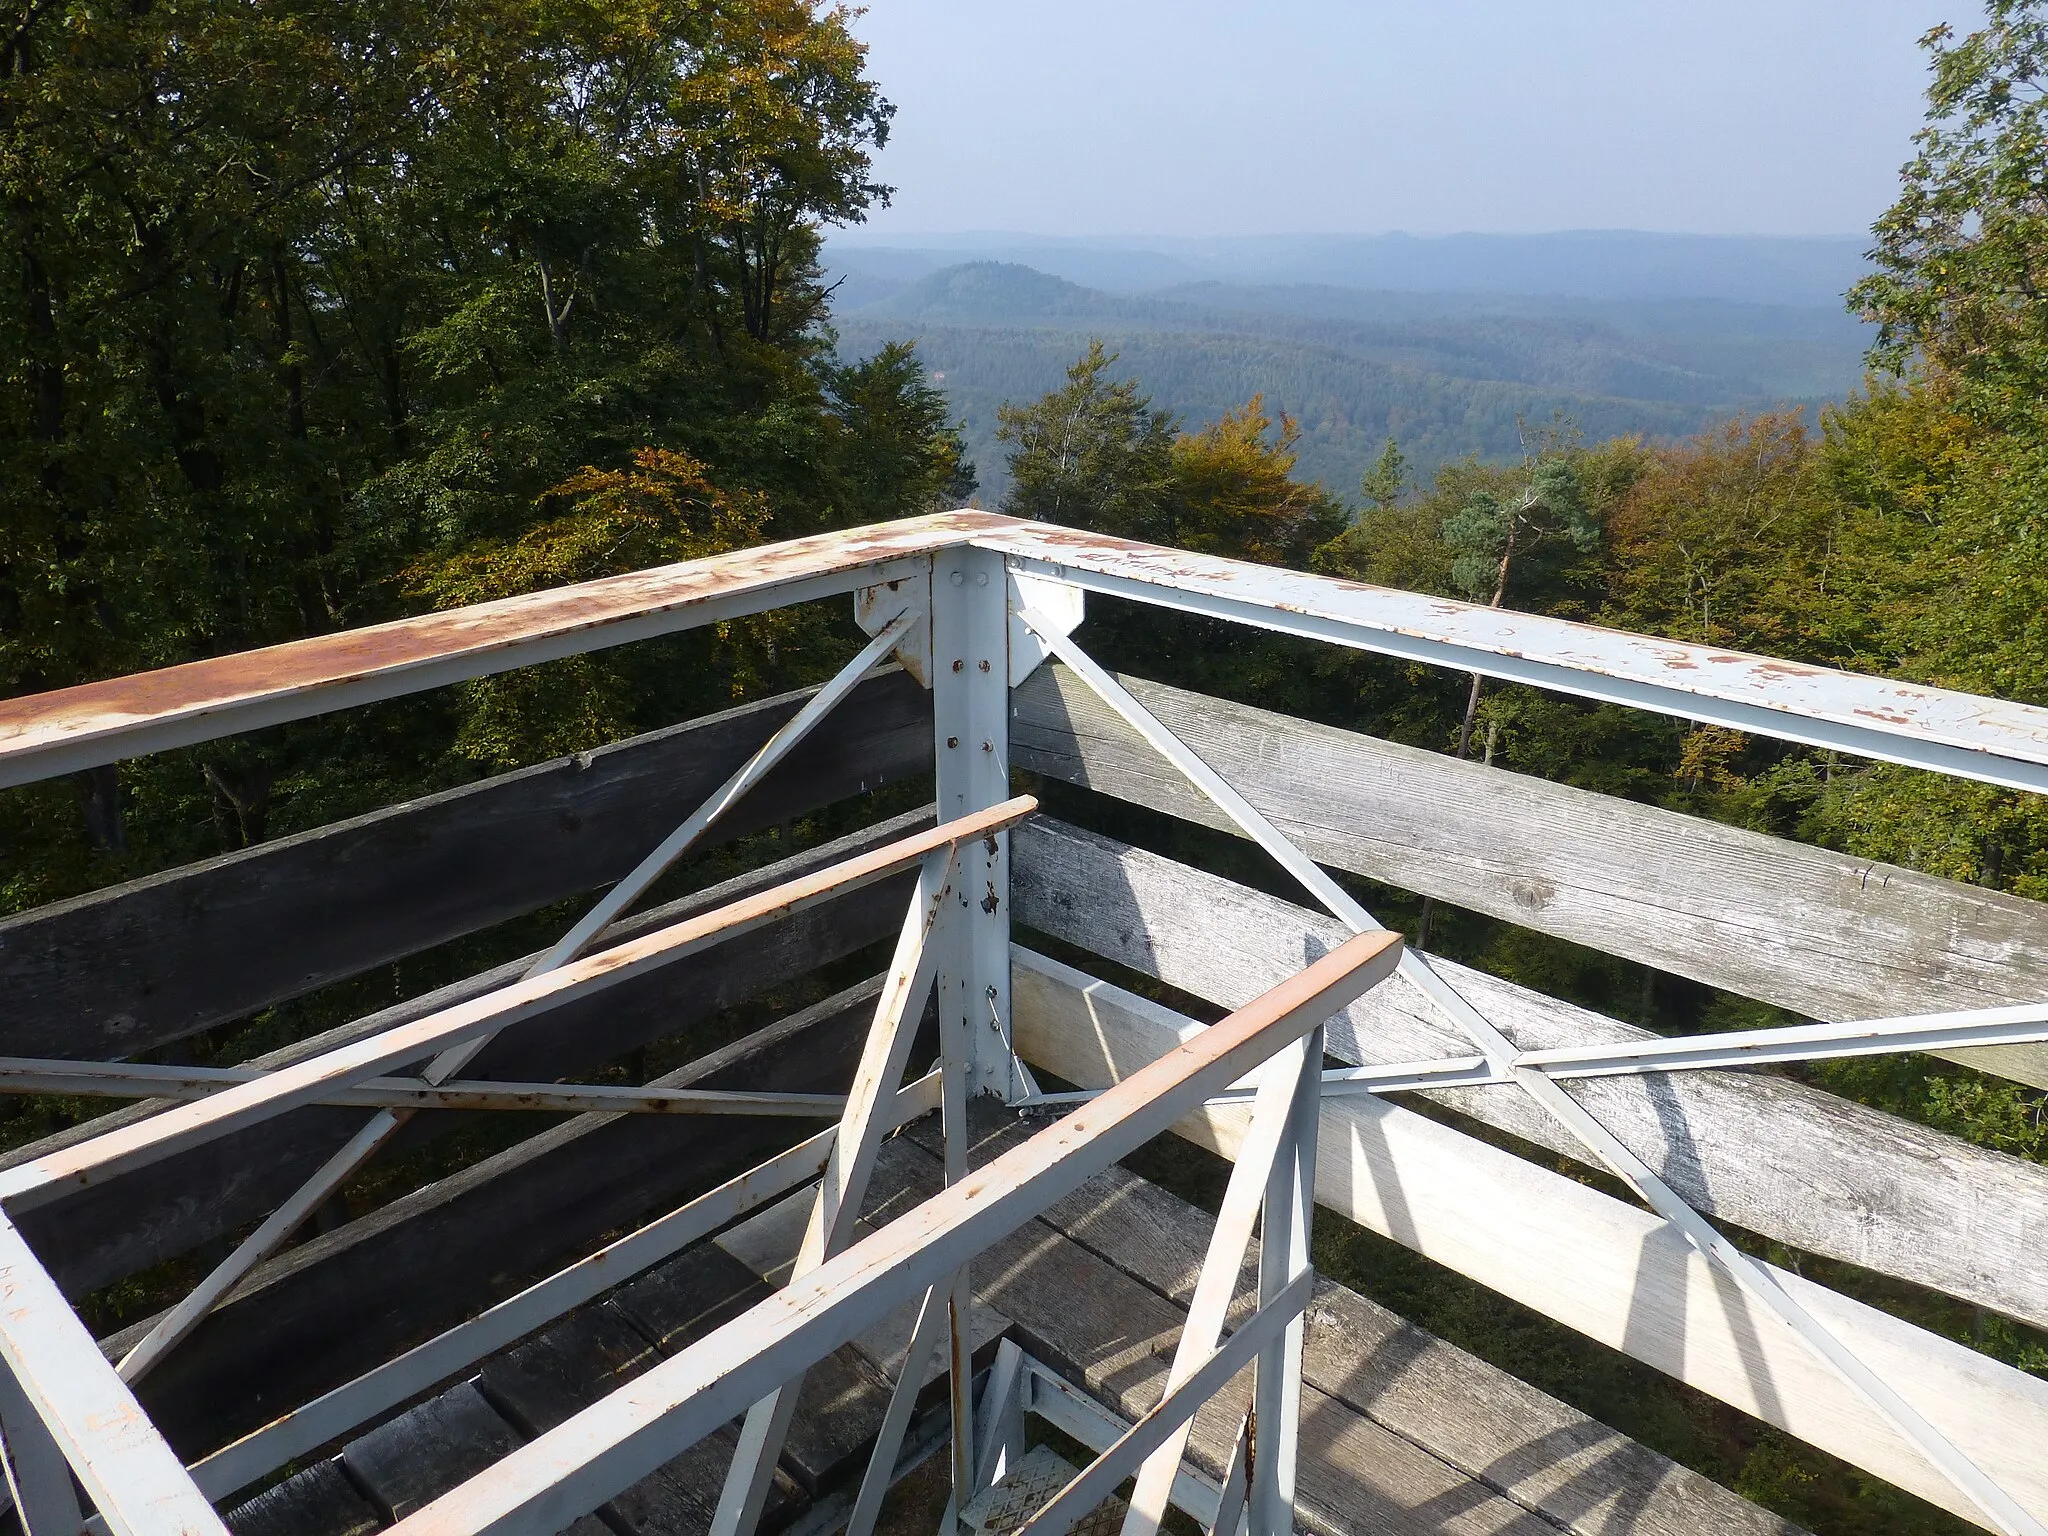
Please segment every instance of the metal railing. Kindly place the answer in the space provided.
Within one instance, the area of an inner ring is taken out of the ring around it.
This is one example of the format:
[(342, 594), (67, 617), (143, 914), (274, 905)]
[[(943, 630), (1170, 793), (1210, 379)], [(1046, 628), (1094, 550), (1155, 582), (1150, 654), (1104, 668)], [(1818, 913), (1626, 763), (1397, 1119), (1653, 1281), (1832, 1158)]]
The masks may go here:
[[(1249, 1099), (1252, 1114), (1160, 1405), (1120, 1432), (1028, 1529), (1057, 1536), (1128, 1476), (1137, 1478), (1124, 1536), (1151, 1536), (1170, 1501), (1194, 1498), (1214, 1531), (1290, 1530), (1319, 1102), (1329, 1095), (1482, 1084), (1515, 1085), (1735, 1285), (1783, 1323), (1947, 1477), (1992, 1529), (2041, 1536), (2048, 1528), (1761, 1265), (1724, 1238), (1559, 1080), (2048, 1039), (2048, 1006), (2026, 1005), (1594, 1048), (1524, 1051), (1419, 953), (1404, 950), (1363, 907), (1071, 638), (1090, 591), (2017, 788), (2048, 791), (2048, 711), (1130, 543), (986, 514), (953, 513), (795, 542), (0, 704), (0, 787), (812, 599), (852, 594), (871, 643), (515, 982), (270, 1072), (0, 1059), (0, 1087), (188, 1101), (0, 1173), (0, 1411), (12, 1494), (34, 1536), (81, 1529), (74, 1473), (103, 1528), (125, 1533), (222, 1531), (211, 1502), (349, 1430), (771, 1199), (818, 1181), (792, 1281), (772, 1298), (400, 1523), (407, 1534), (559, 1530), (738, 1413), (746, 1413), (714, 1536), (751, 1536), (806, 1368), (909, 1298), (922, 1299), (910, 1347), (850, 1520), (851, 1536), (869, 1536), (932, 1355), (947, 1350), (956, 1511), (1016, 1456), (1015, 1415), (1039, 1366), (1002, 1356), (977, 1436), (965, 1326), (972, 1255), (1195, 1107)], [(837, 1124), (651, 1224), (186, 1468), (148, 1421), (130, 1390), (420, 1108), (450, 1106), (820, 1117)], [(1012, 1047), (1008, 833), (1034, 806), (1009, 794), (1008, 690), (1055, 656), (1355, 937), (1127, 1080), (1097, 1093), (1043, 1094)], [(918, 879), (850, 1093), (831, 1096), (472, 1081), (459, 1074), (500, 1031), (840, 894), (909, 869)], [(112, 1367), (12, 1222), (57, 1197), (313, 1103), (374, 1109), (361, 1130)], [(931, 687), (939, 827), (704, 915), (592, 950), (655, 881), (892, 653)], [(1397, 969), (1472, 1049), (1426, 1062), (1322, 1071), (1322, 1021)], [(852, 1237), (880, 1138), (935, 1107), (945, 1119), (947, 1189), (871, 1238)], [(1194, 1408), (1255, 1363), (1255, 1407), (1220, 1495), (1186, 1494), (1182, 1460)], [(965, 1105), (974, 1093), (1073, 1113), (981, 1169), (967, 1167)], [(1257, 1308), (1226, 1339), (1223, 1320), (1254, 1225), (1262, 1226)], [(939, 1067), (906, 1087), (911, 1041), (927, 998), (937, 999)]]

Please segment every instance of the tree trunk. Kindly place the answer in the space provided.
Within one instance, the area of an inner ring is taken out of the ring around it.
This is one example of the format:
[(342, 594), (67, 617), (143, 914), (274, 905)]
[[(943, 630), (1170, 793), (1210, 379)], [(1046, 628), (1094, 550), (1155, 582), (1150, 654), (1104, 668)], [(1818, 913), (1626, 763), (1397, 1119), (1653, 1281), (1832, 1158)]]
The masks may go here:
[[(1473, 730), (1482, 696), (1484, 678), (1474, 671), (1457, 739), (1454, 756), (1461, 761), (1468, 759)], [(1515, 550), (1518, 520), (1511, 510), (1498, 572), (1496, 589), (1488, 607), (1498, 609), (1503, 606)], [(1415, 948), (1427, 948), (1435, 910), (1434, 900), (1425, 895), (1420, 906)], [(1484, 757), (1486, 763), (1491, 764), (1497, 740), (1497, 724), (1490, 721)]]

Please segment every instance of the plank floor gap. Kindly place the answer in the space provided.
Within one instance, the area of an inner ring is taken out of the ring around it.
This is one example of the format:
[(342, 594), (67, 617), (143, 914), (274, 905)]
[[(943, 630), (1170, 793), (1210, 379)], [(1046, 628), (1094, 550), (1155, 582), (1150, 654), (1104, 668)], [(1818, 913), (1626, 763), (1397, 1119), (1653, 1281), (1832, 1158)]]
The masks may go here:
[[(1501, 1532), (1649, 1536), (1797, 1536), (1798, 1528), (1324, 1277), (1311, 1306), (1304, 1363), (1303, 1526), (1324, 1536), (1371, 1532)], [(1178, 1330), (1150, 1338), (1147, 1331), (1185, 1313), (1213, 1224), (1209, 1214), (1117, 1165), (1097, 1175), (1034, 1222), (1037, 1232), (1004, 1248), (975, 1272), (977, 1290), (1016, 1315), (1020, 1342), (1127, 1420), (1155, 1404)], [(935, 1189), (940, 1148), (935, 1125), (920, 1120), (893, 1143), (875, 1176), (885, 1217)], [(1080, 1309), (1025, 1308), (1011, 1299), (1035, 1271), (1073, 1295), (1093, 1283), (1097, 1297), (1118, 1294), (1124, 1314), (1088, 1341), (1073, 1321)], [(971, 1161), (979, 1166), (1045, 1124), (978, 1103)], [(1213, 1404), (1197, 1417), (1189, 1461), (1212, 1480), (1219, 1476), (1236, 1420)], [(1257, 1243), (1246, 1256), (1233, 1321), (1249, 1310)], [(1249, 1391), (1243, 1380), (1218, 1398), (1237, 1412)]]

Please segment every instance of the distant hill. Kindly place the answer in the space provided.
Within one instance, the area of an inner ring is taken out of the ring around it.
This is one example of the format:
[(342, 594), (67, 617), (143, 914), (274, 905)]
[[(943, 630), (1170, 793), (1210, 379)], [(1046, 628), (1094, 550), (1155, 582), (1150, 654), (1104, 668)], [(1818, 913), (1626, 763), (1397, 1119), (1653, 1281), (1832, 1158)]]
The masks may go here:
[(1629, 432), (1657, 438), (1688, 435), (1737, 410), (1840, 399), (1860, 378), (1866, 329), (1836, 307), (1770, 305), (1699, 296), (1586, 297), (1361, 289), (1327, 284), (1263, 284), (1206, 279), (1142, 293), (1110, 293), (1015, 263), (972, 261), (910, 275), (901, 261), (892, 276), (843, 285), (836, 320), (842, 355), (865, 355), (889, 340), (912, 339), (961, 418), (990, 502), (1001, 494), (1003, 451), (994, 439), (996, 407), (1006, 400), (1028, 400), (1056, 386), (1091, 337), (1100, 336), (1121, 353), (1120, 372), (1137, 377), (1156, 402), (1201, 425), (1255, 393), (1300, 419), (1304, 470), (1347, 494), (1391, 432), (1420, 472), (1469, 454), (1498, 458), (1519, 451), (1520, 420), (1539, 425), (1567, 416), (1592, 440)]
[(1537, 295), (1600, 299), (1655, 298), (1719, 299), (1745, 303), (1839, 308), (1844, 291), (1864, 271), (1867, 237), (1815, 238), (1674, 235), (1630, 231), (1572, 231), (1531, 235), (1465, 234), (1431, 237), (1402, 234), (1128, 239), (1059, 239), (1021, 234), (977, 233), (882, 239), (860, 232), (834, 237), (827, 258), (842, 269), (872, 271), (884, 265), (899, 279), (967, 261), (1017, 263), (1088, 286), (1116, 292), (1140, 292), (1207, 280), (1251, 284), (1309, 284), (1391, 291)]

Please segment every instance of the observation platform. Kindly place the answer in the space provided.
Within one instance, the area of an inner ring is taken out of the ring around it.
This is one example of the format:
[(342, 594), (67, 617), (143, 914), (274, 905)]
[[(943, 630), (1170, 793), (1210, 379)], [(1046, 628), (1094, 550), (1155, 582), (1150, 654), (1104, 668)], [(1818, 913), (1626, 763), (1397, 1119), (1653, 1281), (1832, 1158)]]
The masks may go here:
[[(2029, 1088), (2048, 1087), (2048, 906), (1104, 671), (1085, 649), (1088, 604), (1141, 603), (2038, 794), (2048, 789), (2048, 711), (1101, 538), (973, 512), (838, 533), (0, 704), (0, 789), (807, 602), (854, 607), (846, 666), (829, 682), (0, 920), (0, 1089), (103, 1098), (121, 1106), (0, 1161), (0, 1416), (12, 1520), (36, 1535), (607, 1532), (870, 1534), (906, 1473), (952, 1500), (887, 1517), (996, 1536), (1196, 1526), (1213, 1533), (1790, 1531), (1780, 1520), (1314, 1272), (1313, 1223), (1343, 1219), (1987, 1530), (2048, 1536), (2048, 1382), (1879, 1306), (1903, 1287), (2048, 1329), (2048, 1169), (1879, 1112), (1769, 1069), (1810, 1060), (1922, 1051)], [(1416, 893), (1790, 1012), (1794, 1026), (1669, 1039), (1405, 945), (1360, 903), (1373, 886)], [(581, 913), (551, 945), (242, 1061), (166, 1062), (181, 1042), (463, 942), (509, 950), (500, 927), (565, 902)], [(336, 1206), (360, 1171), (488, 1116), (539, 1115), (545, 1128), (379, 1203)], [(824, 813), (851, 830), (674, 900), (658, 882), (677, 860)], [(1179, 822), (1248, 839), (1289, 898), (1093, 829)], [(1222, 1155), (1230, 1172), (1213, 1215), (1137, 1177), (1123, 1161), (1166, 1135)], [(188, 1274), (182, 1297), (116, 1337), (92, 1337), (82, 1298)], [(1861, 1300), (1759, 1257), (1755, 1238), (1875, 1276)], [(1006, 1480), (1051, 1466), (1050, 1444), (1074, 1476), (996, 1514)], [(688, 1039), (693, 1060), (644, 1082), (626, 1068)]]
[[(1321, 1536), (1471, 1532), (1786, 1535), (1794, 1527), (1325, 1278), (1307, 1315), (1300, 1526)], [(489, 1361), (474, 1377), (431, 1398), (226, 1515), (236, 1536), (361, 1536), (380, 1529), (744, 1309), (786, 1278), (806, 1210), (801, 1196), (789, 1198)], [(1108, 1168), (987, 1254), (976, 1279), (975, 1354), (985, 1373), (1003, 1339), (1082, 1392), (1045, 1423), (1070, 1441), (1090, 1445), (1157, 1402), (1215, 1224), (1208, 1214), (1121, 1167)], [(818, 1531), (843, 1520), (860, 1467), (882, 1421), (914, 1319), (902, 1313), (813, 1368), (783, 1460), (774, 1524)], [(608, 1504), (601, 1528), (650, 1536), (685, 1536), (708, 1529), (731, 1453), (730, 1435), (705, 1441)], [(930, 1115), (884, 1146), (862, 1222), (872, 1230), (939, 1190), (943, 1182), (943, 1132)], [(1190, 1455), (1190, 1500), (1216, 1497), (1242, 1392), (1198, 1414)], [(1032, 1124), (991, 1108), (975, 1111), (975, 1164), (1029, 1132)], [(898, 1466), (937, 1452), (945, 1434), (940, 1376), (928, 1370), (927, 1425)], [(880, 979), (846, 995), (848, 1005), (869, 1000)], [(1255, 1245), (1240, 1290), (1255, 1289)], [(892, 1511), (883, 1528), (913, 1528)]]

